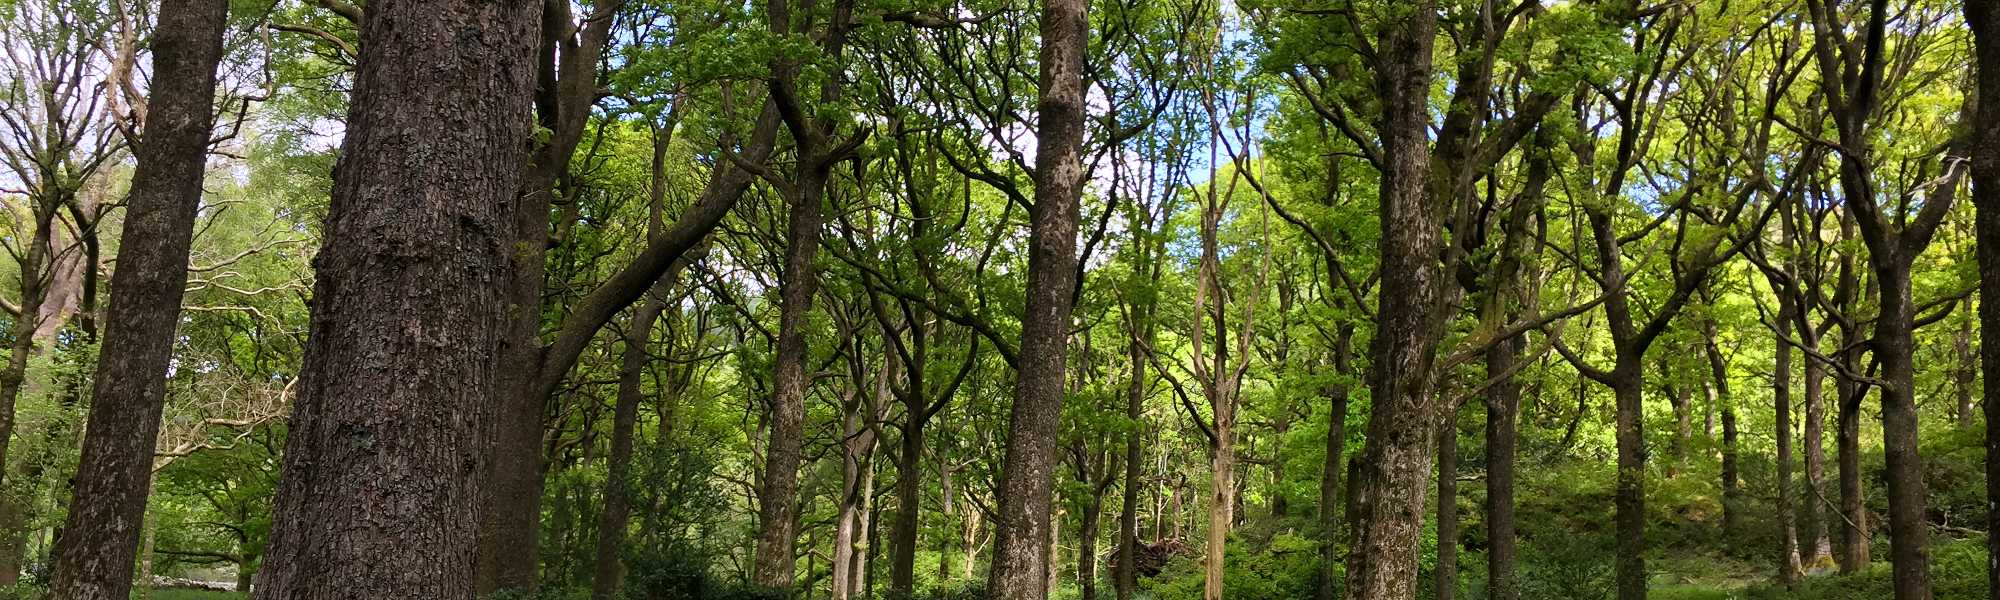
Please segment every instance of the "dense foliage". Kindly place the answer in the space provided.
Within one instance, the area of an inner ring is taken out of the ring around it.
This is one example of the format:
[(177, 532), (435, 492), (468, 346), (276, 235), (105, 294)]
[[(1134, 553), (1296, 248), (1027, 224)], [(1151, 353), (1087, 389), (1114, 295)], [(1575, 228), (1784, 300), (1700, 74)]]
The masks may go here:
[[(460, 124), (532, 117), (509, 221), (446, 228), (495, 235), (509, 269), (490, 283), (497, 321), (483, 401), (432, 422), (397, 399), (324, 399), (466, 434), (459, 480), (472, 490), (463, 593), (498, 598), (986, 598), (996, 552), (1046, 556), (1044, 596), (1059, 598), (1853, 598), (1987, 598), (1989, 428), (1982, 328), (1979, 210), (1972, 174), (1980, 76), (1961, 0), (1668, 2), (1495, 0), (1089, 0), (1079, 73), (1048, 69), (1046, 4), (987, 0), (589, 0), (505, 5), (540, 15), (528, 114), (455, 114)], [(185, 286), (164, 374), (100, 369), (122, 255), (155, 87), (154, 44), (176, 4), (137, 0), (0, 0), (0, 343), (0, 585), (24, 598), (48, 593), (77, 500), (94, 388), (113, 378), (164, 377), (163, 408), (137, 544), (135, 597), (198, 598), (190, 582), (248, 591), (278, 538), (285, 479), (303, 442), (288, 439), (302, 385), (377, 374), (313, 372), (316, 295), (343, 230), (343, 140), (384, 120), (349, 111), (371, 60), (460, 69), (461, 63), (370, 46), (405, 42), (367, 19), (436, 18), (459, 9), (395, 0), (230, 0)], [(1077, 181), (1044, 160), (1064, 116), (1044, 92), (1065, 73), (1083, 80), (1076, 134)], [(1008, 515), (1019, 477), (1054, 490), (1045, 531)], [(1024, 382), (1047, 373), (1033, 331), (1056, 332), (1055, 404), (1031, 406)], [(1051, 228), (1050, 189), (1081, 186), (1068, 230)], [(1053, 450), (1049, 472), (1007, 470), (1033, 437)], [(426, 265), (421, 244), (356, 254), (392, 264)], [(1042, 256), (1048, 230), (1076, 243), (1069, 263)], [(1034, 285), (1037, 269), (1076, 276), (1074, 293)], [(1022, 425), (1030, 408), (1058, 411), (1053, 436)], [(440, 183), (408, 207), (474, 192)], [(429, 340), (417, 316), (387, 339)], [(400, 524), (378, 514), (364, 530), (393, 539)], [(384, 440), (383, 465), (411, 464)], [(1042, 324), (1050, 300), (1075, 306)]]

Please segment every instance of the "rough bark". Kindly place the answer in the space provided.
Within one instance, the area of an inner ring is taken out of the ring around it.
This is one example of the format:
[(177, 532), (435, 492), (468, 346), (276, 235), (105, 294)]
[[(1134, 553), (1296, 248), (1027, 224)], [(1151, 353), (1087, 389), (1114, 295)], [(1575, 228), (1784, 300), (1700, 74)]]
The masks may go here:
[(1067, 338), (1076, 283), (1076, 243), (1082, 186), (1081, 148), (1084, 120), (1083, 67), (1088, 28), (1087, 2), (1080, 0), (1047, 0), (1040, 17), (1038, 128), (1034, 196), (1030, 214), (1029, 265), (1017, 377), (1000, 483), (997, 534), (987, 588), (988, 594), (1011, 600), (1045, 599), (1048, 559), (1044, 550), (1049, 534), (1056, 440), (1064, 392)]
[(225, 0), (166, 0), (161, 6), (152, 44), (154, 79), (142, 141), (134, 148), (138, 163), (132, 181), (111, 302), (107, 316), (81, 459), (72, 480), (75, 494), (62, 532), (56, 539), (50, 596), (83, 600), (125, 600), (130, 597), (137, 546), (144, 524), (153, 460), (187, 270), (194, 222), (201, 195), (228, 4)]
[(528, 103), (538, 2), (505, 2), (376, 0), (368, 3), (361, 33), (362, 50), (322, 248), (317, 257), (310, 332), (287, 442), (268, 555), (253, 595), (257, 600), (374, 597), (472, 598), (485, 408), (495, 390), (496, 349), (505, 330), (506, 300), (498, 284), (510, 275), (508, 228), (517, 205), (524, 145), (531, 135)]
[(813, 263), (819, 249), (822, 215), (821, 201), (827, 173), (816, 167), (803, 170), (795, 182), (796, 189), (791, 199), (784, 268), (780, 278), (780, 315), (774, 361), (773, 388), (769, 409), (768, 433), (759, 491), (759, 526), (753, 580), (759, 587), (790, 590), (795, 576), (794, 544), (797, 537), (798, 472), (803, 460), (804, 425), (808, 351), (806, 337), (807, 317), (812, 308), (816, 280)]
[(1873, 335), (1873, 354), (1880, 363), (1886, 386), (1880, 386), (1885, 466), (1888, 492), (1892, 566), (1895, 582), (1895, 595), (1898, 600), (1928, 600), (1931, 596), (1929, 525), (1925, 516), (1928, 493), (1918, 449), (1918, 422), (1914, 393), (1914, 308), (1911, 301), (1910, 262), (1906, 259), (1872, 258), (1881, 287), (1880, 314)]
[(1434, 448), (1437, 413), (1432, 374), (1443, 321), (1438, 301), (1450, 276), (1438, 262), (1442, 217), (1426, 188), (1429, 176), (1428, 135), (1432, 52), (1437, 30), (1435, 3), (1427, 0), (1397, 14), (1394, 22), (1384, 23), (1375, 78), (1382, 103), (1381, 136), (1382, 174), (1380, 187), (1381, 271), (1397, 275), (1381, 279), (1376, 333), (1369, 350), (1372, 358), (1367, 382), (1374, 398), (1358, 475), (1351, 480), (1357, 500), (1348, 521), (1354, 526), (1347, 563), (1345, 596), (1351, 600), (1402, 600), (1416, 597), (1418, 551)]

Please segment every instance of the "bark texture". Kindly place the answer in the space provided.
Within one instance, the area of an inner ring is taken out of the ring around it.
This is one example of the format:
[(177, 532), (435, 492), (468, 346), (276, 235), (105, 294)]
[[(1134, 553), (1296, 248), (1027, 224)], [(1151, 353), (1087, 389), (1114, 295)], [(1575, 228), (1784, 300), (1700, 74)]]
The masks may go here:
[(1031, 215), (1027, 293), (1015, 389), (999, 490), (1000, 509), (996, 517), (997, 535), (986, 589), (991, 596), (1013, 600), (1039, 600), (1046, 597), (1052, 490), (1058, 429), (1065, 387), (1067, 337), (1076, 284), (1076, 244), (1082, 186), (1081, 148), (1084, 124), (1083, 66), (1088, 32), (1086, 0), (1046, 0), (1040, 17), (1039, 94), (1035, 186)]
[(361, 33), (362, 50), (322, 248), (317, 257), (310, 333), (287, 443), (268, 554), (253, 596), (259, 600), (341, 598), (472, 598), (483, 425), (496, 379), (495, 349), (505, 329), (506, 304), (500, 284), (509, 278), (508, 241), (531, 121), (527, 99), (534, 83), (532, 60), (539, 2), (375, 0), (368, 3)]
[(152, 43), (154, 78), (142, 140), (134, 147), (138, 162), (132, 181), (111, 302), (107, 313), (82, 454), (73, 482), (75, 495), (54, 552), (55, 566), (49, 592), (52, 597), (80, 600), (125, 600), (130, 596), (136, 552), (144, 522), (155, 449), (187, 271), (194, 221), (201, 200), (205, 161), (212, 127), (216, 79), (228, 9), (227, 0), (164, 0)]
[(1438, 26), (1435, 2), (1426, 0), (1396, 14), (1395, 22), (1385, 23), (1376, 47), (1379, 55), (1375, 81), (1383, 105), (1379, 133), (1383, 167), (1380, 189), (1381, 272), (1397, 274), (1380, 281), (1376, 335), (1371, 342), (1368, 384), (1374, 398), (1359, 468), (1351, 483), (1355, 504), (1348, 520), (1353, 526), (1344, 595), (1351, 600), (1402, 600), (1416, 597), (1419, 546), (1438, 417), (1431, 373), (1443, 327), (1437, 301), (1450, 277), (1438, 261), (1443, 216), (1426, 189), (1430, 166), (1428, 147), (1429, 99), (1434, 44)]

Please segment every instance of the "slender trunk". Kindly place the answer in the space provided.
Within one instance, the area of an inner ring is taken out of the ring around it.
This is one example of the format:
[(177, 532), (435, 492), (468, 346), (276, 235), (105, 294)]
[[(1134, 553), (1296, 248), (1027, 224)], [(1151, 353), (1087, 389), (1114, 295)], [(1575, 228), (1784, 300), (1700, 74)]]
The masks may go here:
[[(1954, 349), (1957, 365), (1953, 373), (1954, 379), (1953, 383), (1956, 399), (1956, 419), (1961, 427), (1972, 428), (1978, 424), (1975, 418), (1974, 391), (1978, 381), (1979, 358), (1975, 354), (1972, 347), (1974, 318), (1969, 315), (1961, 319), (1961, 324), (1954, 337)], [(1967, 298), (1964, 302), (1967, 314), (1973, 312), (1973, 299)]]
[[(1349, 388), (1343, 381), (1328, 386), (1325, 394), (1328, 400), (1328, 429), (1325, 441), (1325, 458), (1323, 462), (1319, 495), (1320, 579), (1316, 600), (1332, 600), (1336, 597), (1340, 571), (1339, 544), (1344, 503), (1341, 487), (1347, 434), (1345, 425), (1348, 410)], [(1353, 324), (1342, 324), (1338, 329), (1332, 353), (1332, 367), (1337, 377), (1350, 374)]]
[(1088, 35), (1087, 4), (1084, 0), (1047, 0), (1042, 7), (1036, 171), (1028, 252), (1027, 296), (1017, 366), (1017, 377), (1000, 482), (995, 546), (986, 593), (1010, 600), (1041, 600), (1048, 593), (1043, 577), (1050, 560), (1041, 549), (1050, 525), (1056, 441), (1064, 393), (1067, 339), (1076, 284), (1076, 249), (1082, 180), (1081, 151), (1084, 122), (1083, 64)]
[(853, 573), (849, 593), (850, 597), (861, 598), (873, 589), (872, 558), (877, 554), (876, 549), (880, 537), (879, 526), (879, 512), (876, 506), (876, 471), (871, 457), (866, 463), (861, 484), (861, 501), (859, 521), (862, 525), (862, 534), (857, 538), (863, 541), (865, 551), (855, 553), (850, 559), (850, 572)]
[(1235, 462), (1233, 402), (1226, 400), (1217, 404), (1214, 425), (1215, 442), (1211, 452), (1211, 475), (1204, 567), (1204, 600), (1222, 600), (1224, 593), (1224, 578), (1227, 540), (1234, 521)]
[(969, 580), (974, 577), (975, 569), (982, 544), (981, 539), (981, 512), (968, 501), (965, 511), (962, 543), (964, 558), (962, 565), (962, 578)]
[(1097, 540), (1099, 536), (1103, 501), (1101, 488), (1092, 497), (1082, 518), (1079, 531), (1077, 559), (1077, 578), (1080, 584), (1082, 600), (1097, 600)]
[[(955, 510), (956, 495), (953, 482), (953, 469), (948, 465), (941, 465), (940, 472), (940, 480), (942, 501), (939, 511), (944, 515), (949, 516), (954, 514)], [(950, 560), (950, 543), (948, 539), (942, 536), (933, 536), (938, 542), (936, 549), (938, 563), (937, 580), (942, 584), (948, 584), (952, 579), (952, 572)]]
[[(157, 538), (157, 516), (149, 510), (145, 516), (139, 554), (138, 580), (133, 593), (137, 600), (151, 600), (154, 586), (154, 554)], [(247, 589), (239, 589), (238, 592), (247, 592)]]
[(1692, 438), (1692, 397), (1687, 389), (1679, 385), (1670, 383), (1665, 391), (1672, 406), (1675, 417), (1676, 427), (1670, 450), (1673, 460), (1666, 466), (1669, 477), (1674, 477), (1686, 469)]
[(369, 1), (360, 40), (362, 51), (327, 222), (326, 242), (317, 257), (310, 332), (288, 436), (268, 551), (253, 597), (259, 600), (373, 597), (472, 599), (485, 406), (493, 394), (506, 302), (492, 282), (503, 281), (509, 267), (506, 227), (517, 199), (523, 141), (531, 136), (528, 99), (534, 80), (532, 62), (538, 2)]
[[(1836, 382), (1837, 410), (1837, 462), (1842, 520), (1839, 546), (1836, 556), (1842, 574), (1850, 574), (1865, 569), (1870, 562), (1871, 538), (1868, 512), (1865, 506), (1865, 491), (1861, 466), (1860, 429), (1861, 421), (1860, 404), (1866, 397), (1866, 388), (1843, 378)], [(1850, 366), (1858, 366), (1858, 360), (1844, 358)]]
[(1711, 404), (1718, 405), (1722, 424), (1721, 475), (1723, 494), (1723, 538), (1732, 540), (1737, 536), (1742, 506), (1737, 453), (1738, 430), (1736, 416), (1730, 392), (1728, 366), (1718, 346), (1716, 323), (1707, 320), (1704, 324), (1704, 352), (1710, 367), (1710, 376), (1707, 389)]
[(648, 348), (653, 328), (666, 306), (664, 295), (672, 285), (664, 280), (655, 290), (655, 294), (636, 309), (625, 337), (607, 466), (606, 481), (599, 518), (592, 573), (592, 600), (609, 600), (617, 596), (623, 571), (620, 559), (631, 511), (632, 486), (630, 468), (639, 405), (644, 401), (643, 378), (650, 359)]
[(1060, 569), (1061, 561), (1061, 540), (1063, 512), (1059, 510), (1052, 518), (1053, 522), (1050, 531), (1050, 536), (1047, 541), (1048, 560), (1046, 564), (1045, 581), (1046, 587), (1044, 588), (1047, 593), (1052, 594), (1059, 588), (1061, 577)]
[(905, 596), (914, 592), (915, 553), (919, 533), (922, 485), (921, 472), (925, 425), (920, 418), (911, 416), (902, 433), (899, 453), (896, 457), (898, 476), (896, 484), (896, 515), (891, 534), (891, 575), (890, 592)]
[[(1487, 496), (1485, 503), (1488, 544), (1488, 599), (1493, 600), (1519, 600), (1520, 593), (1515, 568), (1517, 554), (1514, 489), (1520, 391), (1518, 382), (1511, 376), (1494, 384), (1487, 394), (1486, 448)], [(1495, 346), (1486, 353), (1486, 373), (1489, 378), (1508, 372), (1519, 361), (1525, 340), (1517, 338)]]
[[(1802, 544), (1809, 544), (1801, 550), (1807, 554), (1805, 568), (1812, 572), (1824, 571), (1832, 549), (1825, 511), (1827, 494), (1823, 483), (1825, 474), (1824, 427), (1826, 419), (1823, 396), (1826, 368), (1821, 362), (1808, 357), (1803, 362), (1803, 386), (1804, 414), (1803, 437), (1806, 493), (1800, 497), (1808, 508), (1804, 513), (1806, 520)], [(1807, 327), (1800, 332), (1804, 347), (1811, 352), (1818, 353), (1818, 334)]]
[[(649, 296), (635, 309), (625, 338), (607, 467), (607, 476), (599, 519), (591, 580), (592, 600), (610, 600), (618, 595), (623, 572), (620, 556), (627, 532), (633, 497), (630, 467), (639, 408), (644, 399), (643, 381), (651, 356), (649, 351), (654, 326), (668, 307), (668, 295), (673, 287), (677, 272), (671, 268), (654, 286)], [(677, 104), (664, 127), (655, 128), (650, 162), (648, 239), (655, 239), (661, 234), (666, 188), (666, 159), (679, 109)], [(668, 440), (669, 431), (665, 426), (671, 419), (663, 419), (658, 439)]]
[(1457, 424), (1454, 415), (1450, 415), (1450, 407), (1445, 407), (1446, 414), (1437, 431), (1438, 457), (1437, 476), (1437, 532), (1436, 565), (1434, 571), (1434, 597), (1438, 600), (1452, 600), (1457, 590), (1457, 550), (1459, 534), (1459, 519), (1457, 509)]
[[(26, 250), (19, 261), (20, 311), (12, 320), (9, 330), (10, 344), (7, 362), (0, 366), (0, 481), (4, 481), (9, 464), (11, 441), (16, 432), (16, 405), (26, 381), (27, 369), (32, 358), (41, 354), (46, 349), (37, 333), (45, 316), (42, 309), (47, 296), (46, 271), (53, 255), (51, 232), (56, 225), (54, 201), (39, 198), (34, 205), (35, 225)], [(0, 540), (10, 540), (25, 535), (19, 528), (24, 526), (26, 509), (18, 497), (0, 494)], [(18, 581), (24, 544), (7, 542), (0, 551), (0, 585), (12, 585)]]
[(248, 557), (240, 557), (235, 561), (236, 575), (232, 590), (241, 593), (246, 593), (251, 589), (255, 571), (251, 566), (252, 562)]
[(843, 459), (843, 494), (836, 511), (834, 545), (831, 560), (831, 574), (830, 578), (831, 596), (834, 600), (847, 600), (855, 586), (854, 551), (858, 541), (866, 538), (857, 534), (861, 527), (859, 493), (859, 464)]
[[(857, 545), (871, 539), (872, 529), (874, 472), (872, 458), (878, 429), (868, 420), (879, 418), (879, 407), (885, 407), (891, 394), (890, 381), (893, 376), (894, 362), (887, 359), (877, 373), (873, 391), (849, 393), (844, 399), (841, 426), (841, 489), (837, 504), (831, 578), (832, 597), (836, 600), (847, 600), (859, 591), (865, 553), (855, 551)], [(873, 395), (868, 402), (860, 399), (864, 393)], [(903, 479), (915, 477), (911, 471), (905, 471)]]
[(1790, 337), (1791, 324), (1797, 307), (1788, 291), (1781, 291), (1779, 295), (1780, 306), (1776, 321), (1775, 359), (1772, 383), (1774, 415), (1774, 437), (1776, 448), (1776, 516), (1779, 532), (1779, 544), (1777, 562), (1778, 580), (1788, 588), (1795, 586), (1801, 575), (1800, 558), (1796, 535), (1793, 473), (1791, 409), (1792, 347), (1784, 338)]
[(1137, 574), (1136, 565), (1138, 546), (1138, 510), (1143, 452), (1144, 427), (1139, 425), (1144, 419), (1143, 407), (1147, 383), (1145, 351), (1150, 343), (1140, 339), (1140, 333), (1134, 331), (1134, 338), (1128, 347), (1128, 360), (1132, 375), (1128, 382), (1126, 416), (1131, 425), (1126, 434), (1125, 454), (1116, 566), (1114, 576), (1114, 594), (1117, 600), (1130, 600), (1136, 589)]
[(139, 162), (132, 181), (111, 306), (107, 316), (81, 459), (72, 482), (75, 494), (61, 535), (57, 536), (51, 596), (81, 600), (128, 600), (150, 486), (154, 453), (187, 271), (194, 222), (201, 194), (228, 3), (223, 0), (166, 0), (160, 7), (152, 48), (155, 79), (143, 139), (135, 149)]

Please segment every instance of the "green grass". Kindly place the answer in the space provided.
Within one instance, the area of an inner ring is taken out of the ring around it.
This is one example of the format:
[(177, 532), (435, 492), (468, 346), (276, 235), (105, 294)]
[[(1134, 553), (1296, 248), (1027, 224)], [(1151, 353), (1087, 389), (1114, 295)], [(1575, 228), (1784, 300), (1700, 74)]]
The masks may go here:
[(1648, 594), (1649, 600), (1738, 600), (1746, 597), (1742, 590), (1698, 584), (1688, 584), (1651, 589)]

